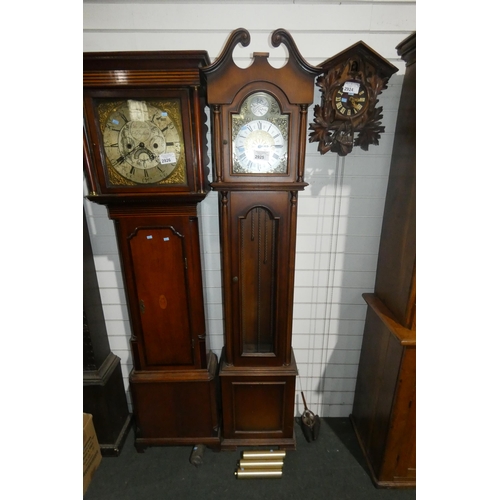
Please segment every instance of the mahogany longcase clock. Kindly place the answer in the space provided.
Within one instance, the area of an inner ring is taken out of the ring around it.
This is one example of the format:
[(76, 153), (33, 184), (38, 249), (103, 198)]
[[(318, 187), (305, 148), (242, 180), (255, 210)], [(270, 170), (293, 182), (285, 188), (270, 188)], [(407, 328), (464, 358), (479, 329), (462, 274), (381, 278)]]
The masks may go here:
[(225, 345), (222, 353), (219, 373), (221, 384), (223, 416), (221, 445), (225, 449), (233, 449), (240, 445), (269, 445), (295, 449), (294, 420), (295, 381), (297, 370), (291, 343), (297, 207), (297, 193), (308, 185), (303, 180), (308, 108), (313, 101), (314, 79), (321, 70), (310, 65), (301, 57), (290, 34), (282, 29), (274, 31), (271, 38), (274, 48), (284, 43), (289, 53), (287, 64), (277, 70), (268, 63), (268, 53), (253, 53), (253, 64), (243, 70), (234, 63), (232, 53), (238, 42), (247, 47), (251, 39), (247, 30), (239, 29), (233, 32), (216, 62), (202, 70), (207, 86), (207, 100), (212, 112), (213, 157), (215, 170), (212, 188), (219, 192), (219, 203), (225, 327)]
[(210, 189), (207, 178), (208, 164), (206, 137), (207, 127), (204, 120), (205, 94), (200, 81), (199, 67), (210, 63), (205, 51), (85, 53), (83, 58), (84, 130), (84, 157), (91, 201), (107, 206), (109, 217), (114, 221), (132, 330), (131, 345), (134, 366), (129, 378), (136, 428), (135, 445), (139, 452), (149, 445), (179, 445), (202, 444), (218, 448), (220, 444), (217, 399), (217, 356), (206, 348), (197, 207)]

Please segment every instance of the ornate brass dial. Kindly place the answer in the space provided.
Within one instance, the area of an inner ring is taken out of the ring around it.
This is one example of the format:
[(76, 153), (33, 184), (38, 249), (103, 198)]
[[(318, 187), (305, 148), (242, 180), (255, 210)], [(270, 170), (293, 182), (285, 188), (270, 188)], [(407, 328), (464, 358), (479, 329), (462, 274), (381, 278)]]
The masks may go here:
[(128, 180), (135, 184), (155, 184), (169, 179), (175, 171), (179, 174), (173, 180), (182, 183), (185, 177), (185, 154), (179, 109), (180, 103), (177, 99), (163, 100), (130, 100), (105, 101), (98, 104), (98, 114), (102, 133), (104, 152), (109, 175), (113, 183), (120, 183), (120, 179), (115, 176), (119, 174), (123, 181)]

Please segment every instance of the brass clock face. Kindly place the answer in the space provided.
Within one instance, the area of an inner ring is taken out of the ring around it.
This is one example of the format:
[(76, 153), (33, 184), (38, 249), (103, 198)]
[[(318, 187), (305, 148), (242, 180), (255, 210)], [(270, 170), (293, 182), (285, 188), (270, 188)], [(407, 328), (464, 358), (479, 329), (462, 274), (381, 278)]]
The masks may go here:
[(363, 113), (368, 108), (368, 96), (366, 88), (363, 83), (356, 81), (346, 81), (334, 91), (333, 98), (333, 105), (337, 112), (341, 116), (347, 118), (353, 118)]
[(143, 185), (165, 183), (184, 184), (186, 180), (185, 158), (180, 109), (180, 101), (176, 99), (130, 100), (106, 101), (99, 103), (97, 108), (102, 134), (104, 150), (109, 177), (112, 184), (139, 184)]
[(287, 174), (288, 126), (288, 115), (282, 114), (278, 103), (274, 97), (264, 92), (258, 92), (248, 97), (243, 103), (239, 114), (232, 115), (232, 174)]

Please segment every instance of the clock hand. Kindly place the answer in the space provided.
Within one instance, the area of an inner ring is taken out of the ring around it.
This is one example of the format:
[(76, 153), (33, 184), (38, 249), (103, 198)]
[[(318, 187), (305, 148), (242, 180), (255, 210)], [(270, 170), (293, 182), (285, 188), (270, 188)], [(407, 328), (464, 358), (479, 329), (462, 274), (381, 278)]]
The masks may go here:
[(155, 159), (157, 155), (154, 153), (142, 143), (141, 142), (142, 148), (142, 149), (146, 151), (148, 155), (150, 160), (154, 160)]
[(136, 150), (141, 145), (138, 145), (125, 154), (121, 156), (116, 160), (116, 164), (120, 164), (124, 162), (126, 158)]

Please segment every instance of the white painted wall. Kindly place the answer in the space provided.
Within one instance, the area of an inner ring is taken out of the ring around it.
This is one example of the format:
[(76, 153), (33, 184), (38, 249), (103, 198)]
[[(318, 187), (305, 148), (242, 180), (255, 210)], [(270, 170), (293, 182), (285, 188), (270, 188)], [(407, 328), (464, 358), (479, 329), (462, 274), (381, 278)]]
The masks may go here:
[[(252, 40), (248, 47), (235, 49), (235, 61), (242, 66), (249, 65), (252, 52), (270, 52), (270, 63), (278, 66), (284, 63), (285, 48), (274, 49), (269, 42), (270, 32), (279, 27), (290, 31), (303, 57), (311, 64), (318, 64), (358, 41), (363, 41), (400, 69), (380, 97), (386, 130), (378, 146), (371, 146), (368, 152), (356, 149), (344, 159), (332, 154), (322, 156), (316, 152), (316, 144), (308, 144), (305, 164), (307, 188), (299, 194), (299, 207), (293, 331), (293, 346), (299, 369), (297, 384), (296, 415), (304, 410), (299, 390), (304, 390), (309, 409), (323, 417), (344, 417), (349, 415), (352, 407), (366, 308), (361, 293), (373, 291), (383, 210), (404, 67), (395, 50), (396, 45), (416, 29), (416, 1), (346, 1), (340, 2), (297, 0), (270, 2), (146, 2), (83, 1), (83, 51), (164, 50), (206, 49), (213, 60), (217, 57), (233, 29), (243, 27), (249, 30)], [(125, 385), (128, 394), (128, 375), (133, 366), (129, 348), (130, 328), (113, 225), (108, 219), (106, 209), (84, 199), (111, 349), (121, 358)], [(199, 207), (208, 346), (219, 356), (223, 343), (223, 333), (217, 195), (212, 191)], [(317, 89), (314, 103), (320, 103), (320, 93)], [(314, 121), (311, 107), (308, 122)]]

